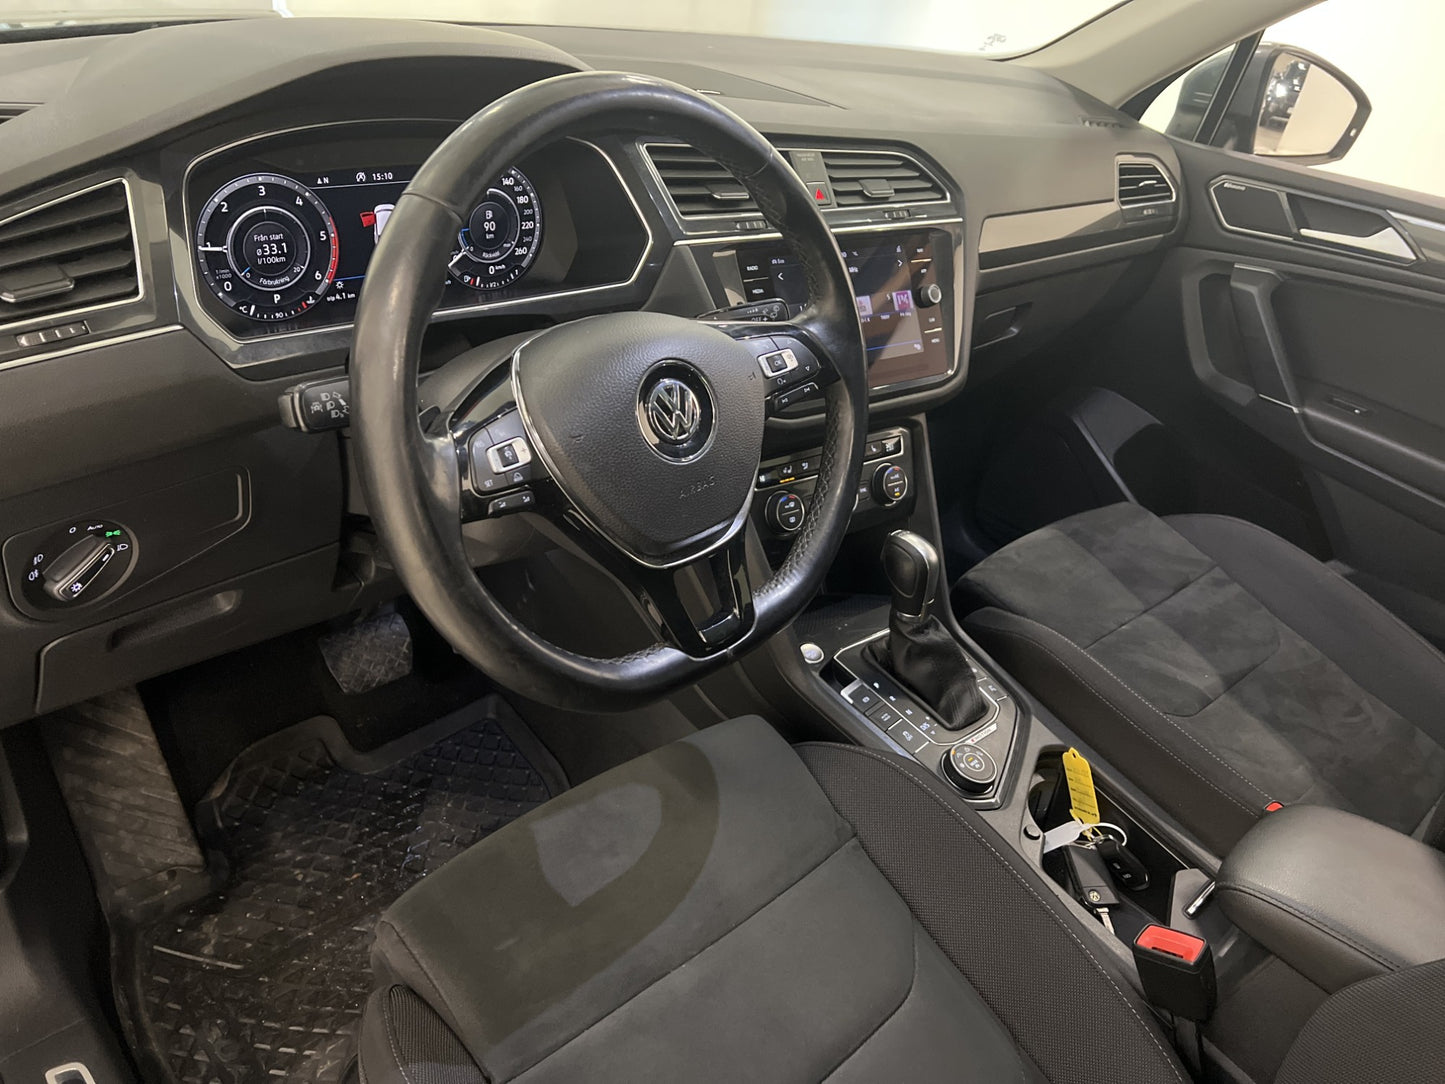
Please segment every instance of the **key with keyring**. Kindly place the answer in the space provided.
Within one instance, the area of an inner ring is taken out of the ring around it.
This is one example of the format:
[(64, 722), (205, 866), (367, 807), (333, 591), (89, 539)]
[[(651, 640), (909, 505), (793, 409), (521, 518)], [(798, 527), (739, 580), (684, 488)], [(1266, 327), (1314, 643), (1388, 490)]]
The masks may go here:
[(1126, 847), (1123, 842), (1111, 835), (1104, 834), (1094, 842), (1094, 848), (1102, 858), (1115, 883), (1126, 890), (1138, 891), (1148, 887), (1150, 880), (1147, 869), (1136, 855)]
[(1095, 915), (1110, 933), (1115, 933), (1109, 910), (1119, 905), (1120, 900), (1114, 890), (1112, 877), (1102, 855), (1095, 845), (1075, 842), (1060, 848), (1068, 873), (1070, 885), (1076, 897)]

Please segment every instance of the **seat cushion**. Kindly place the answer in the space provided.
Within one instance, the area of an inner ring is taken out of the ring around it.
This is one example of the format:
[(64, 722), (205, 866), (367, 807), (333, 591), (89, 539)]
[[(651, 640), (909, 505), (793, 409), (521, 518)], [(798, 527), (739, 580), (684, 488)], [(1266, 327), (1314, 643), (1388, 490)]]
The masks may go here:
[(954, 598), (969, 631), (1067, 724), (1218, 853), (1225, 853), (1272, 802), (1322, 804), (1355, 812), (1405, 832), (1423, 831), (1445, 788), (1445, 659), (1419, 636), (1340, 576), (1296, 548), (1253, 525), (1218, 515), (1158, 518), (1136, 505), (1121, 504), (1080, 514), (1024, 537), (980, 563), (960, 580)]
[[(917, 833), (921, 816), (947, 823), (937, 851), (919, 855), (907, 889), (916, 893), (932, 871), (947, 870), (929, 905), (956, 911), (941, 928), (955, 945), (946, 953), (889, 879), (911, 863), (890, 852), (887, 876), (808, 768), (838, 788), (875, 836), (899, 795), (925, 786), (902, 759), (828, 748), (807, 750), (808, 766), (760, 719), (721, 724), (587, 782), (478, 844), (405, 894), (382, 918), (373, 954), (380, 984), (363, 1022), (360, 1062), (366, 1084), (468, 1084), (483, 1081), (1081, 1081), (1182, 1081), (1184, 1077), (1148, 1012), (1117, 973), (1085, 948), (1088, 935), (1030, 872), (1010, 867), (1002, 844), (973, 812), (928, 791), (890, 826), (901, 838)], [(995, 890), (949, 902), (958, 886), (978, 884)], [(995, 961), (966, 978), (956, 964), (963, 959)], [(1022, 926), (1042, 941), (1015, 945)]]

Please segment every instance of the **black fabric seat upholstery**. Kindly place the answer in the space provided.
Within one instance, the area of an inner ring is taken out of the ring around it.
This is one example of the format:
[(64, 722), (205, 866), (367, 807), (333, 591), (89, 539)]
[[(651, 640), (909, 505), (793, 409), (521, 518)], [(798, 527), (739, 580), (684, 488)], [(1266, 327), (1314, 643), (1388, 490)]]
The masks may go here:
[(581, 785), (477, 845), (408, 892), (383, 916), (373, 957), (380, 982), (362, 1025), (360, 1068), (365, 1084), (467, 1084), (509, 1081), (782, 1081), (1177, 1082), (1186, 1078), (1149, 1010), (1072, 915), (979, 818), (910, 761), (839, 746), (803, 746), (796, 755), (766, 723), (754, 718), (719, 725)]
[[(379, 923), (373, 958), (379, 983), (362, 1021), (359, 1066), (362, 1084), (502, 1084), (506, 1082), (829, 1082), (1154, 1084), (1188, 1079), (1149, 1011), (1098, 939), (977, 814), (913, 760), (834, 744), (789, 748), (766, 723), (753, 717), (719, 725), (589, 781), (481, 842), (406, 893)], [(1329, 998), (1306, 1024), (1271, 1084), (1421, 1083), (1436, 1080), (1445, 1048), (1441, 961), (1356, 983)]]
[(1221, 516), (1191, 515), (1160, 519), (1135, 505), (1122, 504), (1080, 514), (1033, 533), (992, 555), (964, 576), (953, 596), (967, 630), (1047, 706), (1215, 851), (1224, 854), (1273, 802), (1321, 804), (1343, 809), (1437, 843), (1438, 806), (1445, 789), (1445, 658), (1398, 619), (1326, 566), (1257, 526)]

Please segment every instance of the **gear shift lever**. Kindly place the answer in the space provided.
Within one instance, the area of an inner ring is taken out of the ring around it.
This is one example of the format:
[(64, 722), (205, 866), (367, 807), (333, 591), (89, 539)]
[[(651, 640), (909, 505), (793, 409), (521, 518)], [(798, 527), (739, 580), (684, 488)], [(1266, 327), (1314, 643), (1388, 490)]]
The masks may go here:
[(952, 731), (962, 729), (981, 719), (988, 709), (961, 644), (933, 612), (941, 576), (941, 563), (935, 546), (917, 533), (899, 530), (888, 535), (882, 554), (884, 570), (893, 594), (888, 637), (870, 648), (875, 662), (909, 688), (938, 715), (941, 724)]
[(928, 617), (936, 600), (941, 574), (941, 568), (937, 550), (917, 533), (899, 530), (891, 533), (886, 540), (882, 553), (884, 572), (892, 591), (892, 612), (903, 617), (921, 619)]

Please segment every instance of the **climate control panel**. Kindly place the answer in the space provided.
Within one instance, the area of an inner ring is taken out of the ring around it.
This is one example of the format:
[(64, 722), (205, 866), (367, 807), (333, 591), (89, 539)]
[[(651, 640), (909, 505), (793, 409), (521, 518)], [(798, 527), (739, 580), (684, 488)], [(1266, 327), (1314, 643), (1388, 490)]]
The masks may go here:
[[(886, 519), (895, 511), (905, 509), (913, 497), (914, 473), (911, 439), (906, 429), (896, 428), (869, 434), (865, 443), (863, 465), (854, 484), (855, 498), (853, 528), (868, 526)], [(816, 485), (821, 453), (815, 450), (789, 457), (769, 460), (760, 466), (756, 489), (755, 516), (765, 537), (783, 540), (800, 530), (807, 517)]]

